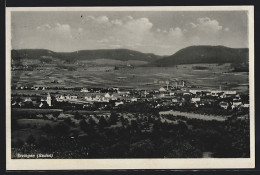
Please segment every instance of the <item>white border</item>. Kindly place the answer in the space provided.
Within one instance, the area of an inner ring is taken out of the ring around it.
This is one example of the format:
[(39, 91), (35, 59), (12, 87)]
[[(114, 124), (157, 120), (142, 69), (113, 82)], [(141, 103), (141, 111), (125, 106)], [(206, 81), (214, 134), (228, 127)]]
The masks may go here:
[[(220, 168), (225, 169), (255, 168), (255, 118), (254, 81), (254, 6), (192, 6), (166, 7), (162, 7), (26, 7), (6, 8), (6, 169), (9, 170), (76, 170), (87, 169), (91, 170), (96, 169), (216, 169)], [(242, 10), (248, 11), (249, 44), (249, 70), (250, 116), (250, 158), (240, 158), (236, 159), (230, 158), (207, 158), (185, 159), (41, 159), (43, 160), (37, 159), (11, 159), (11, 121), (11, 53), (11, 12), (14, 11), (240, 11)]]

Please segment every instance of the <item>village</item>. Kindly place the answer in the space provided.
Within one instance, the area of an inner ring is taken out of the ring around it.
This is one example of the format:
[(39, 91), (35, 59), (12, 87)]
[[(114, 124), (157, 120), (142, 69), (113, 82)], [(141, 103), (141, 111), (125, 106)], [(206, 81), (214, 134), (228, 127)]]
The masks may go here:
[(151, 103), (155, 109), (167, 109), (167, 107), (183, 107), (187, 106), (197, 108), (209, 107), (220, 108), (226, 110), (238, 110), (246, 108), (247, 110), (249, 107), (249, 96), (245, 94), (240, 94), (235, 91), (221, 90), (221, 87), (216, 90), (192, 88), (186, 85), (184, 80), (176, 81), (168, 81), (154, 82), (162, 86), (158, 89), (133, 89), (113, 87), (111, 88), (80, 88), (66, 89), (66, 91), (59, 91), (51, 93), (48, 92), (53, 88), (44, 86), (23, 87), (19, 87), (20, 91), (23, 89), (29, 91), (31, 90), (40, 92), (39, 93), (31, 95), (25, 93), (23, 94), (12, 94), (12, 107), (25, 108), (58, 108), (63, 103), (79, 108), (100, 110), (107, 109), (117, 109), (124, 105), (142, 102)]

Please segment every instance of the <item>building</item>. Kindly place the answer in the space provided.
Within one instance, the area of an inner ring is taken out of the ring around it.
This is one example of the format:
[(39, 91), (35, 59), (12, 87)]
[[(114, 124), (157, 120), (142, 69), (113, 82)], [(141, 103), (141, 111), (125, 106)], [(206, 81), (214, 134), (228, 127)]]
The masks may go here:
[(51, 106), (51, 98), (50, 93), (48, 93), (46, 101), (49, 106)]
[(120, 102), (115, 102), (115, 106), (118, 106), (124, 104), (121, 100)]
[(238, 107), (242, 105), (242, 101), (239, 99), (233, 99), (232, 108), (233, 109)]
[(193, 103), (200, 102), (200, 98), (191, 98), (191, 102)]
[(221, 102), (220, 101), (219, 106), (224, 109), (228, 109), (229, 105), (229, 103), (225, 102)]
[(159, 90), (159, 92), (166, 92), (167, 90), (163, 87), (162, 86)]
[(91, 92), (86, 88), (82, 88), (80, 92), (87, 92), (85, 93)]
[(131, 98), (131, 102), (137, 102), (138, 99), (136, 97), (132, 97), (134, 98)]
[(56, 97), (56, 101), (61, 102), (65, 100), (65, 97), (62, 95)]

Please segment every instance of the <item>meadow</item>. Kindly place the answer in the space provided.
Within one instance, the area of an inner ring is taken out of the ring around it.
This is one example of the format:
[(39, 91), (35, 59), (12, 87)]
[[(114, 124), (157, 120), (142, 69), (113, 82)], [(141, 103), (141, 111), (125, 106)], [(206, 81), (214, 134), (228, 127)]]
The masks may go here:
[[(188, 65), (180, 65), (172, 67), (146, 67), (124, 68), (115, 70), (110, 67), (89, 67), (85, 68), (79, 67), (75, 70), (60, 69), (53, 67), (44, 70), (22, 71), (12, 71), (12, 85), (18, 85), (16, 86), (25, 85), (29, 86), (38, 85), (44, 85), (52, 87), (123, 87), (141, 89), (157, 89), (166, 84), (159, 84), (154, 82), (172, 80), (182, 80), (186, 81), (186, 85), (204, 89), (217, 89), (221, 86), (222, 90), (235, 90), (241, 93), (248, 93), (249, 79), (248, 72), (231, 72), (230, 65), (226, 64), (219, 65), (217, 64), (192, 64)], [(58, 83), (52, 83), (55, 79)], [(175, 84), (171, 84), (169, 85), (175, 86)], [(199, 68), (203, 66), (203, 69)]]

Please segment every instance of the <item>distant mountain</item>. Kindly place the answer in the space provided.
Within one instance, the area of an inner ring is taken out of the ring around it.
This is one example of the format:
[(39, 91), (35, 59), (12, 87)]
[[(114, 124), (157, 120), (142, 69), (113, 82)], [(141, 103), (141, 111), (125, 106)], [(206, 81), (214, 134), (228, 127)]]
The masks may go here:
[(23, 58), (32, 59), (37, 59), (39, 58), (48, 56), (49, 57), (57, 57), (58, 55), (54, 52), (49, 50), (43, 49), (21, 49), (19, 50), (13, 50), (11, 51), (11, 55), (12, 59), (16, 60), (17, 59), (25, 59)]
[(168, 67), (181, 64), (188, 64), (211, 63), (231, 63), (235, 64), (244, 63), (248, 63), (249, 52), (249, 48), (230, 48), (222, 46), (191, 46), (180, 50), (174, 54), (170, 56), (160, 56), (149, 53), (143, 53), (136, 51), (125, 49), (113, 49), (91, 50), (82, 50), (74, 52), (54, 52), (49, 50), (41, 49), (30, 49), (12, 50), (11, 54), (13, 60), (22, 59), (38, 59), (42, 61), (50, 61), (53, 59), (59, 59), (63, 60), (67, 62), (82, 61), (92, 62), (98, 64), (101, 62), (108, 64), (124, 64), (124, 62), (129, 61), (129, 63), (136, 61), (141, 63), (137, 64), (148, 66), (155, 66)]
[(56, 58), (68, 61), (85, 60), (109, 59), (122, 61), (135, 60), (149, 62), (151, 62), (163, 57), (148, 53), (143, 53), (136, 51), (125, 49), (114, 49), (104, 50), (106, 49), (100, 50), (82, 50), (74, 52), (54, 52), (49, 50), (39, 49), (22, 49), (20, 50), (12, 50), (11, 55), (12, 55), (12, 59), (23, 59), (25, 58), (30, 59), (51, 58)]
[(240, 48), (238, 49), (234, 48), (230, 48), (222, 46), (191, 46), (180, 50), (174, 54), (170, 56), (164, 57), (153, 62), (147, 64), (147, 66), (156, 66), (167, 67), (182, 64), (190, 64), (209, 63), (241, 63), (248, 62), (249, 54), (249, 49), (247, 48)]

